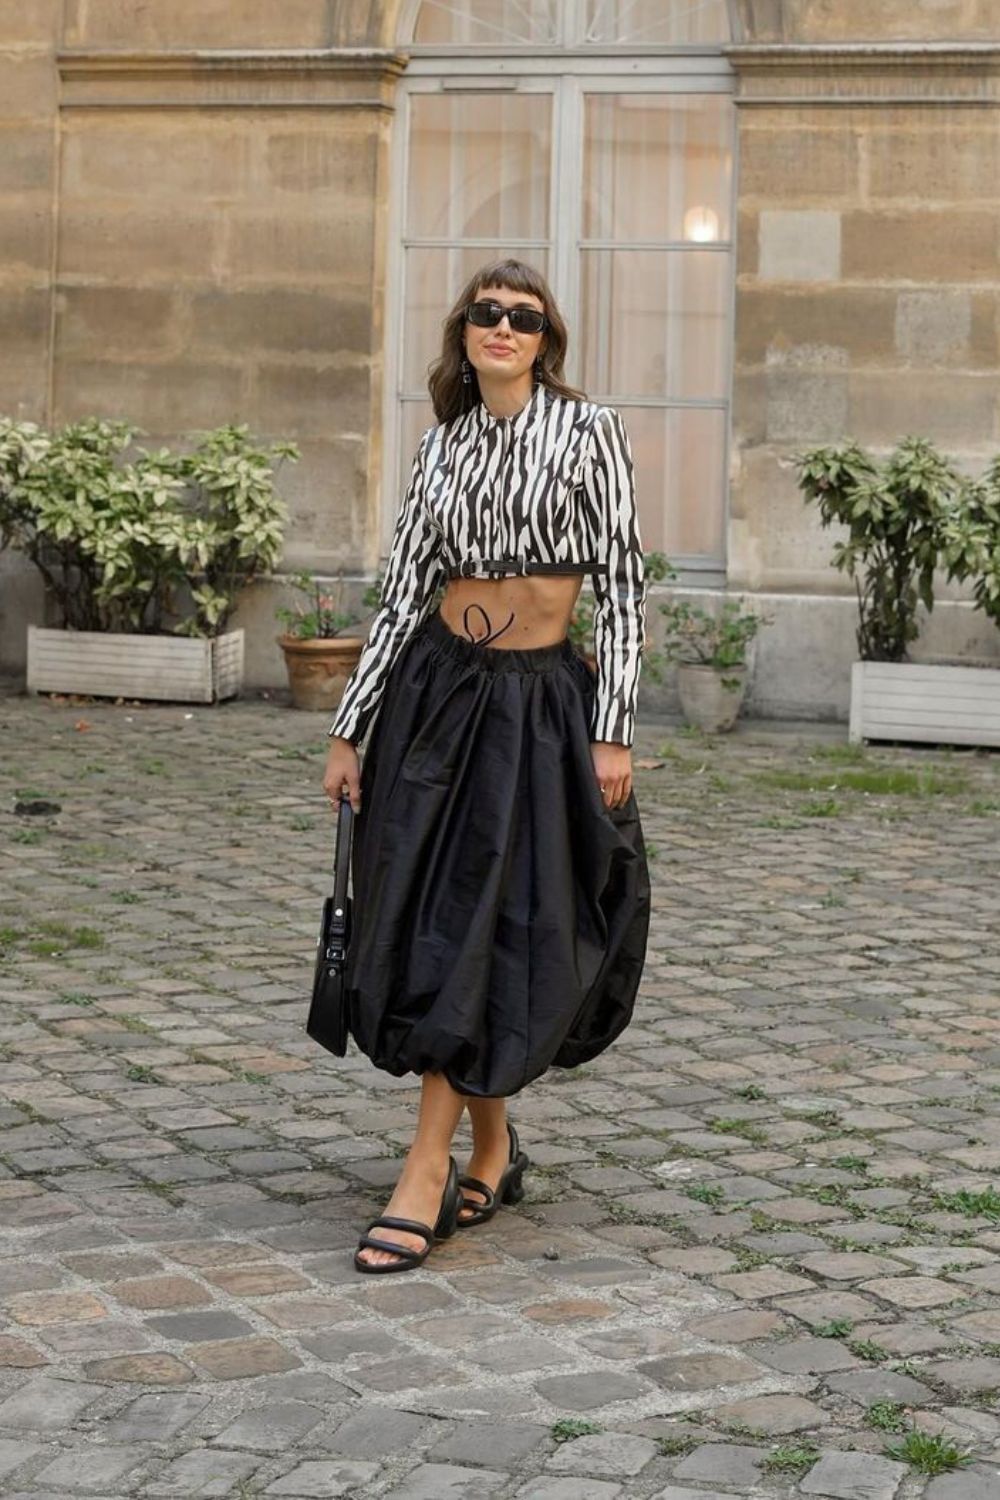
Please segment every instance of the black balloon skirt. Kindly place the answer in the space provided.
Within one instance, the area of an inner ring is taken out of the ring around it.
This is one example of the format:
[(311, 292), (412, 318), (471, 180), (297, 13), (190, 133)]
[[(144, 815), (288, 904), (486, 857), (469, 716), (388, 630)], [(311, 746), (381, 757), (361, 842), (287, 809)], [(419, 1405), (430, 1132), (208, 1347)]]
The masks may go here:
[(606, 809), (596, 782), (589, 736), (595, 677), (570, 641), (528, 650), (483, 646), (455, 635), (435, 611), (408, 639), (393, 665), (361, 767), (361, 813), (354, 821), (352, 851), (353, 925), (345, 975), (350, 1030), (363, 1053), (390, 1074), (440, 1072), (459, 1092), (484, 1097), (510, 1096), (549, 1068), (577, 1066), (601, 1053), (631, 1019), (644, 961), (650, 910), (650, 885), (641, 825), (634, 795), (619, 809)]

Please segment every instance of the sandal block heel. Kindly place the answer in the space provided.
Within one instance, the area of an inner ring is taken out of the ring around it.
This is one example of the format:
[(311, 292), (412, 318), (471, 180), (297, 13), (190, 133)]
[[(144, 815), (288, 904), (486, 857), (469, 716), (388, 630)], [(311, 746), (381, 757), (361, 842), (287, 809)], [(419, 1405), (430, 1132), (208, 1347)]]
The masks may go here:
[(442, 1202), (441, 1210), (434, 1228), (435, 1239), (449, 1239), (458, 1229), (459, 1211), (462, 1205), (462, 1196), (459, 1184), (459, 1178), (456, 1164), (452, 1158), (450, 1163), (448, 1180)]
[(515, 1165), (505, 1173), (505, 1180), (502, 1187), (501, 1202), (506, 1206), (514, 1205), (522, 1201), (525, 1196), (525, 1190), (523, 1184), (523, 1173), (529, 1163), (527, 1157), (522, 1154)]
[(495, 1190), (476, 1178), (465, 1176), (459, 1179), (459, 1186), (476, 1192), (485, 1200), (481, 1205), (464, 1198), (459, 1206), (471, 1211), (458, 1219), (457, 1226), (460, 1230), (488, 1222), (494, 1216), (501, 1205), (514, 1205), (522, 1201), (525, 1196), (523, 1181), (524, 1172), (530, 1164), (528, 1156), (521, 1150), (516, 1131), (508, 1121), (507, 1127), (509, 1140), (509, 1161)]

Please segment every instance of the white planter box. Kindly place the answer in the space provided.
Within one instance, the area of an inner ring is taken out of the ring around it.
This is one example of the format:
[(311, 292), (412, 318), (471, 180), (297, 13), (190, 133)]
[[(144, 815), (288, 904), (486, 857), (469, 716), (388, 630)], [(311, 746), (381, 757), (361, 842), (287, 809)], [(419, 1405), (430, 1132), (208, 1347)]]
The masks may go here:
[(852, 664), (849, 740), (853, 742), (870, 739), (1000, 747), (1000, 667), (860, 661)]
[(213, 639), (119, 633), (86, 632), (28, 626), (27, 683), (28, 692), (49, 692), (166, 701), (208, 703), (239, 695), (243, 682), (244, 636), (242, 628)]

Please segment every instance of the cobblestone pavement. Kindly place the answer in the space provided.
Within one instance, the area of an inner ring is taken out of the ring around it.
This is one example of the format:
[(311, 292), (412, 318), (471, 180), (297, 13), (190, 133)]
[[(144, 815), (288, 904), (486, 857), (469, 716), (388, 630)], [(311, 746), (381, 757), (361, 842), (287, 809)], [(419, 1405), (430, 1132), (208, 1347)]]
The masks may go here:
[[(552, 1073), (513, 1104), (532, 1162), (526, 1203), (440, 1246), (420, 1272), (376, 1281), (353, 1272), (350, 1254), (363, 1220), (382, 1207), (413, 1123), (414, 1081), (379, 1076), (355, 1053), (339, 1063), (304, 1036), (305, 997), (333, 824), (320, 790), (324, 724), (266, 702), (194, 711), (7, 700), (1, 703), (0, 1223), (0, 1488), (17, 1497), (333, 1497), (702, 1500), (789, 1495), (848, 1500), (996, 1500), (1000, 1490), (1000, 1045), (1000, 759), (997, 755), (848, 748), (841, 727), (745, 725), (721, 742), (650, 724), (640, 734), (637, 784), (656, 884), (651, 948), (635, 1023), (611, 1051), (577, 1073)], [(885, 1447), (922, 1438), (932, 1455), (954, 1445), (969, 1461), (934, 1478)]]

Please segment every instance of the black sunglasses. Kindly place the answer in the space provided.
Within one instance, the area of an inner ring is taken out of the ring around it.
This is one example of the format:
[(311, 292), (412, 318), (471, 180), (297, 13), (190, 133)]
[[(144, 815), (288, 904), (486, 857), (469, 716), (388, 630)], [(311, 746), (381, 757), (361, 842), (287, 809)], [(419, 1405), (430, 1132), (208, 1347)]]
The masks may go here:
[(540, 334), (548, 325), (548, 321), (544, 313), (530, 307), (520, 307), (508, 308), (494, 301), (484, 300), (471, 303), (464, 309), (467, 321), (477, 327), (490, 328), (498, 326), (504, 316), (508, 317), (510, 329), (519, 333), (530, 334)]

